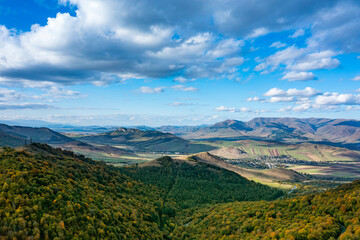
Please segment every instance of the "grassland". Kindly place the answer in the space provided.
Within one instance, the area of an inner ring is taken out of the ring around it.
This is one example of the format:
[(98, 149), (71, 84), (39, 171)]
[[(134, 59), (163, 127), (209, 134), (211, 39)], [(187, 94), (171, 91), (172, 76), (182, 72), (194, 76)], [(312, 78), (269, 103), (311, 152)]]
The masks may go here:
[(249, 140), (229, 141), (220, 141), (204, 141), (202, 142), (219, 148), (236, 147), (242, 150), (247, 153), (246, 157), (251, 158), (259, 156), (267, 156), (271, 157), (288, 156), (304, 161), (317, 162), (353, 162), (357, 159), (360, 162), (360, 152), (350, 150), (343, 148), (335, 147), (319, 144), (304, 143), (300, 144), (287, 144), (279, 142), (269, 142)]

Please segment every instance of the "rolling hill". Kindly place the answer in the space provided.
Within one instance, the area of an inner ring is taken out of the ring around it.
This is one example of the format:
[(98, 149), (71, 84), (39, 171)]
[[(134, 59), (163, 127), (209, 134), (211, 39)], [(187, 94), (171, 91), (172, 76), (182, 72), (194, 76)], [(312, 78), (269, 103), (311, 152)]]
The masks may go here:
[(193, 143), (187, 140), (181, 138), (169, 133), (164, 133), (156, 131), (142, 131), (138, 129), (130, 128), (119, 128), (117, 130), (100, 134), (92, 135), (80, 136), (75, 139), (92, 144), (110, 145), (115, 146), (123, 145), (135, 148), (135, 150), (140, 151), (172, 152), (177, 152), (188, 153), (199, 152), (214, 149), (214, 147), (208, 145)]
[(117, 169), (70, 152), (52, 148), (48, 145), (38, 144), (33, 144), (26, 147), (25, 151), (18, 151), (11, 149), (0, 150), (0, 185), (2, 189), (0, 197), (0, 237), (6, 239), (157, 239), (163, 239), (163, 234), (160, 228), (160, 218), (155, 203), (160, 196), (156, 187), (147, 186), (126, 176)]
[(105, 154), (113, 156), (129, 155), (134, 154), (130, 151), (124, 150), (109, 146), (95, 146), (90, 144), (75, 140), (74, 139), (52, 130), (48, 128), (38, 128), (18, 126), (9, 126), (4, 124), (0, 124), (0, 146), (19, 147), (31, 142), (43, 143), (51, 145), (55, 147), (59, 147), (66, 150), (70, 150), (76, 152), (86, 155), (97, 154)]
[(245, 159), (243, 158), (253, 159), (261, 156), (272, 157), (288, 157), (297, 159), (302, 161), (317, 162), (342, 162), (353, 161), (358, 162), (360, 159), (360, 152), (358, 151), (352, 150), (345, 148), (331, 146), (324, 144), (306, 143), (299, 143), (295, 144), (291, 143), (285, 143), (277, 141), (258, 141), (250, 140), (224, 141), (219, 140), (217, 141), (205, 141), (208, 143), (220, 148), (213, 150), (210, 153), (217, 156), (228, 159)]
[(238, 202), (214, 205), (207, 208), (200, 209), (185, 217), (180, 221), (173, 233), (174, 239), (250, 239), (287, 239), (296, 240), (304, 239), (325, 240), (344, 239), (355, 240), (360, 239), (360, 224), (359, 220), (360, 210), (360, 181), (356, 181), (350, 184), (346, 184), (334, 189), (318, 194), (279, 200), (270, 202), (261, 201), (255, 202)]
[[(163, 157), (141, 165), (119, 168), (108, 166), (102, 162), (97, 162), (71, 152), (53, 148), (44, 144), (35, 143), (17, 150), (8, 148), (0, 148), (0, 238), (9, 239), (169, 239), (339, 239), (360, 239), (360, 182), (356, 181), (322, 193), (273, 200), (283, 195), (282, 191), (250, 181), (234, 172), (236, 168), (227, 170), (228, 166), (218, 158), (208, 153), (201, 153), (185, 160)], [(278, 175), (282, 173), (277, 170), (271, 174)]]
[(287, 169), (283, 168), (277, 168), (261, 170), (257, 169), (250, 169), (244, 168), (231, 164), (227, 163), (220, 158), (215, 156), (208, 152), (204, 152), (191, 156), (190, 158), (201, 163), (204, 163), (218, 167), (234, 172), (246, 178), (266, 184), (272, 185), (275, 181), (300, 181), (306, 179), (304, 176), (292, 170)]
[(128, 167), (124, 168), (126, 174), (135, 179), (158, 187), (163, 190), (164, 198), (173, 200), (181, 209), (193, 207), (199, 207), (200, 205), (222, 203), (238, 201), (273, 200), (283, 195), (283, 191), (266, 186), (249, 180), (235, 173), (217, 165), (206, 163), (194, 158), (190, 158), (186, 160), (176, 159), (168, 157), (164, 157), (136, 166)]
[(255, 118), (255, 119), (245, 122), (234, 120), (227, 120), (210, 126), (202, 127), (183, 136), (186, 139), (214, 139), (218, 138), (233, 139), (237, 138), (241, 139), (270, 140), (268, 139), (274, 140), (294, 142), (313, 141), (331, 142), (336, 143), (349, 144), (360, 143), (360, 121), (355, 120), (339, 119), (307, 118)]
[(15, 147), (21, 146), (25, 144), (26, 140), (20, 137), (12, 136), (2, 132), (0, 132), (0, 146), (4, 146)]
[(35, 128), (29, 127), (15, 126), (11, 126), (4, 124), (0, 124), (0, 132), (4, 133), (13, 137), (15, 137), (23, 139), (23, 143), (26, 141), (24, 140), (43, 143), (50, 144), (61, 144), (69, 142), (74, 141), (74, 140), (66, 136), (52, 130), (48, 128)]

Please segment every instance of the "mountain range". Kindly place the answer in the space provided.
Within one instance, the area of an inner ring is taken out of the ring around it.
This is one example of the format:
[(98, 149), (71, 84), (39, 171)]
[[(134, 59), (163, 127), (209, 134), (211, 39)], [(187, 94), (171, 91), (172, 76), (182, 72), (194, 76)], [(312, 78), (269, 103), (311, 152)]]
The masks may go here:
[(360, 142), (360, 121), (356, 120), (340, 119), (310, 118), (256, 118), (246, 122), (235, 120), (228, 120), (208, 126), (188, 127), (181, 134), (177, 126), (172, 127), (168, 126), (164, 127), (156, 128), (156, 130), (166, 129), (167, 132), (176, 134), (186, 139), (194, 139), (198, 140), (211, 139), (240, 139), (271, 140), (291, 142), (330, 142), (353, 146), (358, 146)]
[(214, 147), (207, 145), (199, 143), (194, 143), (188, 140), (186, 140), (170, 133), (164, 133), (159, 131), (149, 130), (144, 131), (134, 128), (118, 128), (116, 130), (98, 134), (86, 135), (81, 135), (76, 137), (77, 140), (85, 142), (92, 144), (97, 144), (114, 146), (125, 145), (130, 147), (137, 151), (173, 152), (190, 153), (205, 151), (208, 151), (214, 149)]

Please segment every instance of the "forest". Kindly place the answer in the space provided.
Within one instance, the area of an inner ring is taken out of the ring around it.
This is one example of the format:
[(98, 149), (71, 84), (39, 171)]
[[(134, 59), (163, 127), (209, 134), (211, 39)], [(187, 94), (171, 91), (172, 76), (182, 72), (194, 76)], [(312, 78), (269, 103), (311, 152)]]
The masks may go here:
[(325, 192), (316, 194), (278, 199), (284, 192), (248, 180), (234, 173), (212, 166), (191, 161), (175, 160), (169, 157), (160, 158), (148, 165), (122, 168), (113, 167), (71, 152), (53, 148), (47, 145), (34, 143), (21, 150), (5, 147), (0, 150), (0, 239), (297, 239), (360, 239), (360, 180)]

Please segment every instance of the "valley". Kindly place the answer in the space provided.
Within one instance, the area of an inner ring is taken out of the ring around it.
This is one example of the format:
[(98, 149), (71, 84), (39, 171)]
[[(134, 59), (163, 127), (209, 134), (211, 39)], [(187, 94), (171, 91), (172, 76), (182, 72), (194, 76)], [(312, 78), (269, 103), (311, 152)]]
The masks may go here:
[[(223, 138), (220, 134), (217, 138), (189, 140), (173, 134), (151, 129), (115, 128), (104, 132), (80, 133), (60, 133), (47, 128), (36, 128), (0, 125), (0, 145), (4, 146), (0, 151), (2, 166), (0, 180), (3, 191), (0, 196), (0, 205), (4, 208), (0, 212), (2, 226), (0, 236), (11, 236), (21, 239), (25, 236), (42, 239), (49, 238), (68, 239), (72, 234), (83, 240), (90, 234), (99, 238), (144, 239), (216, 239), (220, 237), (227, 239), (256, 239), (257, 234), (277, 239), (302, 239), (306, 236), (311, 239), (335, 239), (341, 236), (351, 236), (343, 239), (357, 239), (359, 232), (356, 218), (358, 202), (359, 182), (353, 181), (360, 178), (360, 152), (355, 149), (330, 145), (327, 141), (314, 143), (310, 141), (292, 142), (287, 139), (250, 139)], [(232, 131), (233, 122), (229, 128), (222, 123), (217, 125), (226, 131)], [(178, 127), (189, 132), (200, 128)], [(306, 218), (305, 223), (298, 214), (299, 210)], [(323, 207), (321, 202), (325, 195), (328, 199)], [(22, 201), (17, 200), (15, 192), (20, 193)], [(30, 212), (36, 211), (36, 215), (25, 216)], [(45, 192), (45, 197), (41, 197), (39, 190)], [(96, 226), (97, 230), (90, 228), (89, 224)], [(18, 226), (13, 229), (8, 223)], [(26, 187), (26, 182), (34, 183)], [(28, 195), (32, 191), (32, 201)], [(104, 194), (108, 197), (100, 201)], [(314, 228), (318, 232), (313, 237)], [(41, 221), (40, 225), (31, 223)], [(294, 219), (291, 225), (288, 219)], [(246, 128), (240, 124), (236, 127)]]

